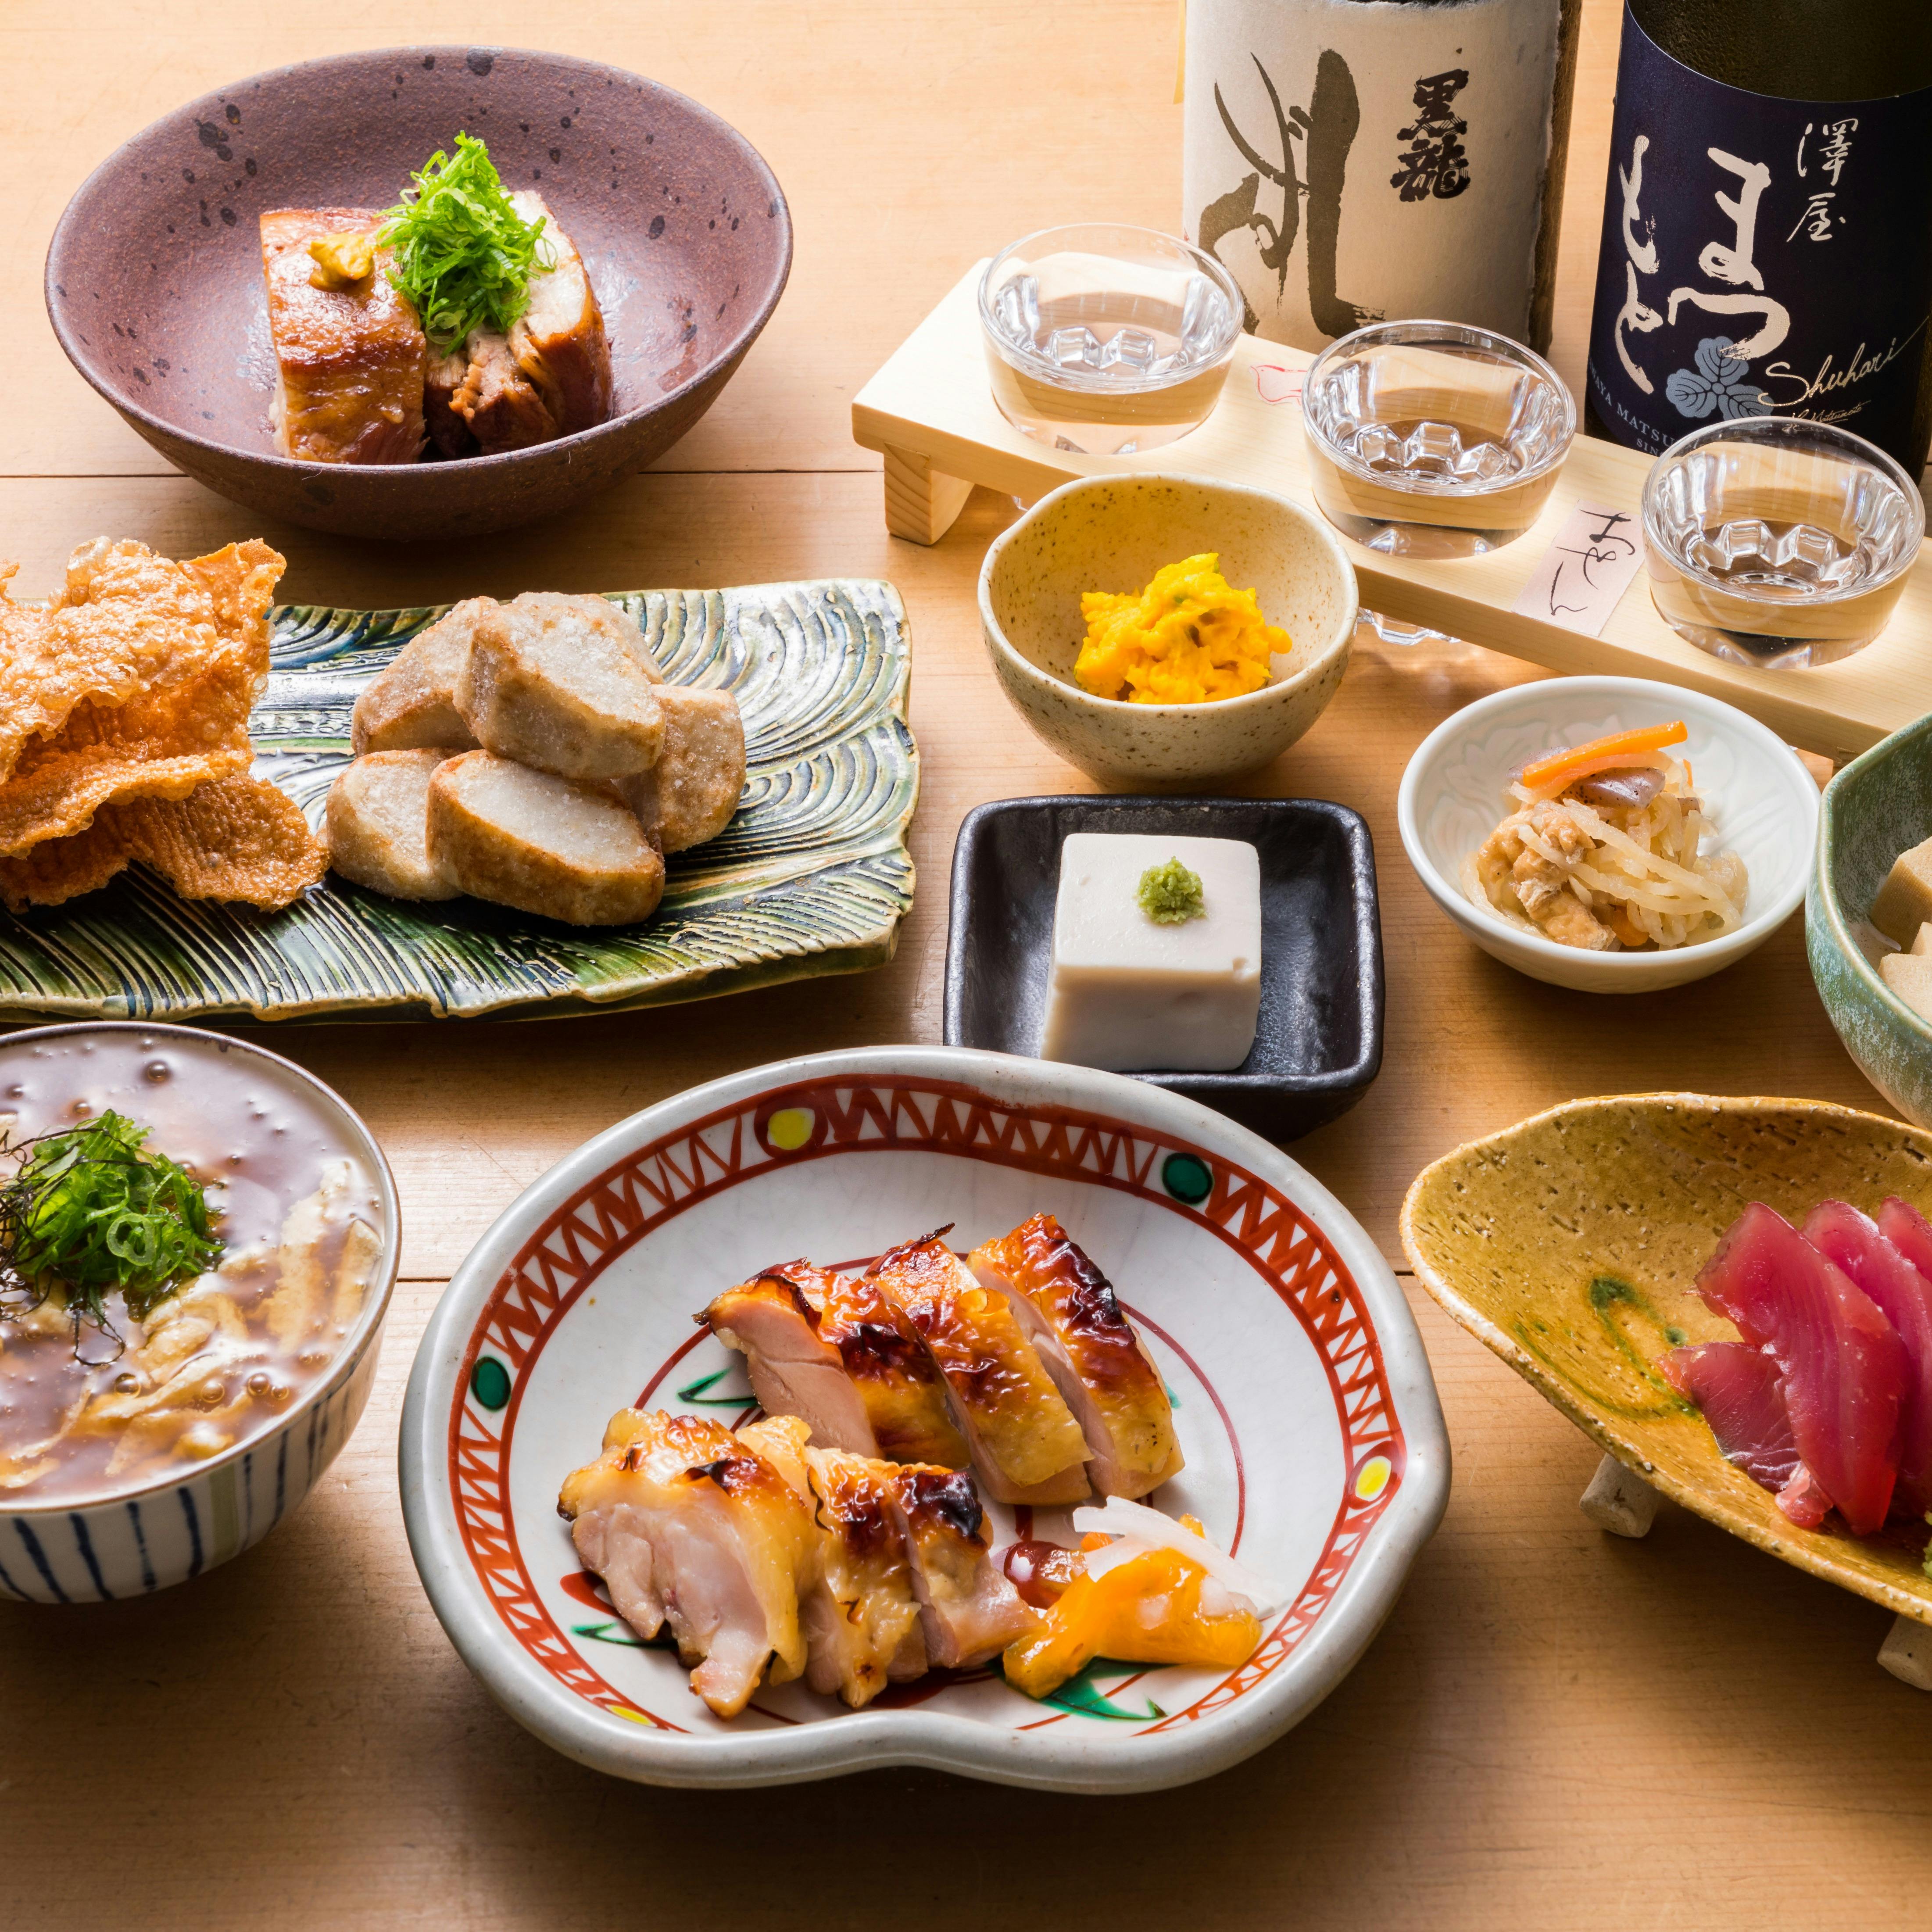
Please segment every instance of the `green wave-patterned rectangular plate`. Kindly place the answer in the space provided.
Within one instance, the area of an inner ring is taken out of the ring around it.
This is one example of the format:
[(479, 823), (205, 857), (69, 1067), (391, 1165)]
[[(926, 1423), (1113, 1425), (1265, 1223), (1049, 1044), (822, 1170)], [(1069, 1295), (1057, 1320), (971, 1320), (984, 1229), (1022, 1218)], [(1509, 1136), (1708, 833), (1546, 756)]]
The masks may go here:
[[(700, 592), (641, 592), (612, 596), (638, 620), (654, 659), (671, 682), (730, 688), (738, 696), (747, 733), (748, 785), (736, 816), (718, 839), (670, 860), (664, 899), (651, 920), (628, 928), (578, 928), (468, 899), (420, 905), (385, 898), (333, 875), (283, 912), (183, 901), (140, 868), (67, 906), (0, 916), (0, 1017), (291, 1020), (547, 1017), (692, 1000), (802, 976), (866, 970), (890, 958), (915, 886), (907, 833), (918, 792), (918, 754), (905, 718), (910, 644), (898, 595), (882, 580), (832, 580)], [(350, 711), (359, 690), (446, 606), (369, 613), (291, 604), (272, 610), (272, 676), (250, 722), (258, 774), (276, 782), (317, 824), (329, 784), (350, 756)]]

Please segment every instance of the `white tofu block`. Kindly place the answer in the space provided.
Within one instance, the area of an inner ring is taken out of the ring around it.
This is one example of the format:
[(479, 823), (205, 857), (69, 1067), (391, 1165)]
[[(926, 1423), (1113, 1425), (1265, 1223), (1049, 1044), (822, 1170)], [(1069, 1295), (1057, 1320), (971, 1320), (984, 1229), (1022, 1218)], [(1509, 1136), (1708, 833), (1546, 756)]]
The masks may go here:
[[(1120, 1071), (1226, 1071), (1240, 1066), (1252, 1046), (1258, 1016), (1262, 945), (1258, 854), (1252, 844), (1224, 838), (1088, 833), (1070, 835), (1063, 844), (1042, 1058)], [(1170, 926), (1152, 920), (1138, 904), (1138, 883), (1148, 868), (1177, 858), (1202, 879), (1205, 916)]]

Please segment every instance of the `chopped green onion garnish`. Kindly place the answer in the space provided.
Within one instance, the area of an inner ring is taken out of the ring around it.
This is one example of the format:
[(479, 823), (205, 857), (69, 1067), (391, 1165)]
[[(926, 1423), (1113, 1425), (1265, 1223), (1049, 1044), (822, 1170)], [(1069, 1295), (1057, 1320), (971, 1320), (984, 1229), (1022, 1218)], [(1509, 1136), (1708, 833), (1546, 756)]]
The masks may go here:
[(478, 327), (506, 334), (527, 306), (532, 274), (555, 266), (554, 250), (542, 236), (544, 220), (526, 224), (517, 212), (482, 141), (459, 132), (453, 159), (440, 149), (412, 178), (415, 185), (382, 218), (377, 238), (394, 251), (397, 265), (389, 278), (415, 306), (424, 333), (436, 353), (446, 355)]

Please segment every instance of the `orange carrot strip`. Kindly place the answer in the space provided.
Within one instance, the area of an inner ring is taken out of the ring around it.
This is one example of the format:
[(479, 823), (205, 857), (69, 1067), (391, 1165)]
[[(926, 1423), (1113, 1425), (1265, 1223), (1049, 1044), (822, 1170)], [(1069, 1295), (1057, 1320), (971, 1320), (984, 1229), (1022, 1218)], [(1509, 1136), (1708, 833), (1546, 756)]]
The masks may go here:
[(1636, 728), (1555, 753), (1525, 766), (1518, 775), (1518, 782), (1530, 789), (1539, 789), (1576, 766), (1612, 754), (1646, 753), (1684, 741), (1688, 736), (1688, 728), (1681, 719), (1666, 724)]

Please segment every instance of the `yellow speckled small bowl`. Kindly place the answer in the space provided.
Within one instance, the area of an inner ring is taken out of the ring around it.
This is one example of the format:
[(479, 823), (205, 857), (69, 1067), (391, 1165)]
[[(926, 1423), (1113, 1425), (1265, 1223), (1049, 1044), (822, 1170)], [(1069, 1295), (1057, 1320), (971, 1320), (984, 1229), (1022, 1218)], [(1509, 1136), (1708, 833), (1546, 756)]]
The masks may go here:
[[(1131, 791), (1195, 788), (1264, 766), (1311, 727), (1340, 686), (1359, 607), (1354, 574), (1341, 541), (1318, 518), (1272, 493), (1176, 475), (1146, 473), (1078, 479), (1049, 494), (994, 542), (986, 557), (978, 587), (983, 631), (994, 669), (1007, 696), (1030, 727), (1054, 750), (1107, 787)], [(1076, 683), (1072, 670), (1084, 632), (1079, 600), (1085, 591), (1141, 592), (1162, 566), (1204, 551), (1218, 552), (1223, 576), (1238, 589), (1254, 588), (1264, 619), (1287, 630), (1293, 644), (1286, 676), (1241, 697), (1195, 704), (1147, 705), (1094, 697)]]
[(1724, 1231), (1751, 1201), (1762, 1201), (1794, 1222), (1828, 1196), (1871, 1211), (1889, 1193), (1932, 1210), (1932, 1135), (1898, 1121), (1818, 1102), (1665, 1094), (1576, 1100), (1448, 1154), (1422, 1172), (1408, 1192), (1400, 1220), (1402, 1244), (1423, 1285), (1446, 1311), (1616, 1457), (1664, 1494), (1769, 1553), (1922, 1622), (1932, 1623), (1932, 1585), (1921, 1566), (1926, 1531), (1896, 1525), (1874, 1539), (1797, 1528), (1778, 1510), (1772, 1495), (1724, 1458), (1704, 1419), (1658, 1372), (1655, 1359), (1678, 1342), (1737, 1339), (1736, 1330), (1698, 1299), (1694, 1278)]

